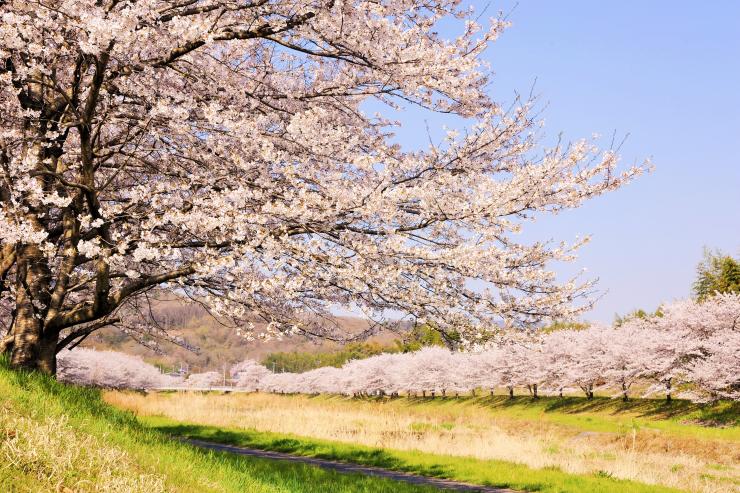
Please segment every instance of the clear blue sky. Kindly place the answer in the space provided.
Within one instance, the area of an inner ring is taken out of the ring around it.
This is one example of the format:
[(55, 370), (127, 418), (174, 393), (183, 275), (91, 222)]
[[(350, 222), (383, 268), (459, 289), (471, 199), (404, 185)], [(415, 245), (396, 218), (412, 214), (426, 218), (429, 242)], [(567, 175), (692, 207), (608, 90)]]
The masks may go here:
[[(537, 223), (535, 230), (539, 237), (572, 240), (579, 234), (591, 234), (593, 241), (583, 249), (577, 263), (562, 269), (565, 274), (586, 266), (589, 276), (599, 278), (599, 289), (603, 297), (585, 318), (607, 322), (615, 315), (640, 307), (650, 309), (665, 301), (688, 296), (704, 245), (740, 255), (740, 1), (573, 1), (524, 0), (502, 1), (491, 2), (488, 12), (511, 11), (509, 19), (513, 24), (486, 54), (496, 74), (491, 90), (498, 100), (511, 101), (516, 90), (526, 94), (536, 77), (536, 91), (548, 105), (544, 114), (547, 135), (552, 138), (562, 131), (570, 141), (596, 133), (606, 136), (630, 134), (621, 152), (625, 165), (651, 157), (656, 170), (621, 190), (587, 203), (582, 209)], [(411, 125), (399, 132), (399, 140), (409, 145), (426, 144), (424, 125)], [(489, 2), (472, 1), (480, 9)]]

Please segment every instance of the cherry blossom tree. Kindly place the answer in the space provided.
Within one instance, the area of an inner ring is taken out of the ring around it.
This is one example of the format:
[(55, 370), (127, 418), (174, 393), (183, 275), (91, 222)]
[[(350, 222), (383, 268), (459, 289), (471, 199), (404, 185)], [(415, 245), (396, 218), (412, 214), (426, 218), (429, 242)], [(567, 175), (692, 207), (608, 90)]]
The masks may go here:
[(59, 357), (59, 367), (58, 378), (62, 381), (79, 385), (109, 388), (121, 388), (144, 389), (162, 387), (174, 387), (183, 383), (180, 378), (162, 374), (155, 366), (145, 363), (141, 358), (114, 351), (99, 351), (82, 348), (77, 348), (71, 351), (64, 351)]
[(694, 359), (687, 367), (686, 380), (697, 387), (683, 395), (697, 401), (713, 401), (721, 398), (736, 400), (740, 400), (740, 345), (740, 330), (712, 335), (706, 342), (706, 347), (710, 353), (702, 358)]
[[(393, 310), (470, 341), (486, 326), (531, 324), (547, 317), (567, 318), (578, 312), (591, 282), (577, 278), (560, 283), (549, 269), (551, 261), (571, 260), (582, 243), (522, 243), (512, 237), (531, 219), (577, 206), (630, 180), (641, 168), (617, 172), (617, 157), (585, 141), (540, 148), (539, 122), (531, 115), (532, 102), (497, 103), (489, 95), (490, 70), (481, 55), (507, 24), (498, 18), (482, 26), (455, 0), (333, 1), (255, 0), (7, 0), (0, 2), (0, 301), (5, 332), (1, 350), (10, 353), (12, 364), (54, 373), (56, 352), (108, 324), (133, 330), (148, 321), (147, 297), (155, 288), (198, 300), (219, 316), (263, 318), (268, 334), (297, 333), (340, 340), (347, 335), (322, 320), (334, 305), (353, 305), (377, 318)], [(462, 117), (467, 125), (426, 149), (413, 152), (394, 143), (389, 109), (407, 106)], [(440, 21), (457, 23), (459, 36), (447, 40), (436, 33)], [(255, 334), (244, 321), (246, 338)], [(369, 104), (380, 113), (365, 114)], [(470, 288), (473, 279), (484, 289)]]
[(569, 371), (568, 380), (579, 387), (588, 399), (593, 399), (595, 390), (602, 383), (604, 371), (609, 364), (607, 349), (614, 336), (611, 328), (596, 324), (585, 330), (575, 331), (572, 335), (574, 344), (572, 355), (570, 359), (571, 364), (567, 367)]
[(410, 384), (409, 388), (414, 391), (421, 392), (425, 397), (429, 391), (433, 397), (440, 393), (444, 394), (454, 383), (450, 378), (450, 374), (452, 370), (452, 354), (450, 350), (440, 347), (433, 346), (424, 348), (413, 353), (409, 353), (411, 358), (409, 364), (406, 368), (407, 373), (406, 378)]
[(608, 387), (617, 387), (623, 401), (628, 401), (631, 387), (635, 382), (644, 377), (649, 370), (648, 360), (655, 357), (651, 350), (653, 346), (652, 331), (639, 329), (628, 323), (615, 329), (608, 329), (609, 334), (604, 334), (611, 339), (605, 344), (606, 352), (606, 358), (603, 367), (603, 375)]
[(510, 341), (490, 349), (484, 353), (492, 371), (497, 375), (495, 382), (500, 386), (505, 387), (510, 398), (514, 398), (515, 387), (520, 384), (520, 362), (514, 346), (518, 342)]
[(258, 390), (260, 386), (260, 382), (270, 373), (267, 368), (253, 360), (245, 360), (231, 367), (230, 373), (233, 380), (234, 378), (236, 387), (246, 389), (252, 391)]
[(504, 384), (505, 377), (502, 371), (502, 357), (500, 348), (493, 347), (475, 353), (474, 361), (477, 372), (476, 385), (486, 389), (493, 395), (496, 388)]
[(291, 393), (295, 392), (297, 388), (296, 381), (300, 376), (302, 374), (289, 373), (270, 373), (264, 378), (261, 384), (261, 390), (269, 392), (280, 393)]
[(451, 366), (448, 378), (450, 382), (450, 390), (457, 394), (471, 392), (475, 395), (475, 389), (481, 386), (483, 381), (482, 377), (483, 375), (479, 368), (479, 364), (480, 352), (457, 352), (452, 354)]
[(342, 386), (343, 380), (341, 379), (343, 372), (341, 369), (333, 367), (323, 367), (307, 372), (303, 374), (305, 385), (309, 393), (314, 394), (347, 394), (345, 387)]
[(549, 375), (548, 360), (542, 340), (537, 340), (525, 345), (512, 345), (510, 348), (514, 357), (516, 373), (520, 384), (526, 386), (531, 396), (536, 399), (539, 398), (539, 387), (546, 382)]
[[(679, 383), (685, 382), (697, 386), (710, 394), (709, 399), (735, 394), (738, 384), (736, 366), (737, 343), (740, 330), (740, 293), (724, 293), (710, 297), (701, 302), (689, 299), (675, 302), (662, 307), (658, 314), (643, 319), (637, 318), (629, 320), (627, 324), (639, 327), (645, 336), (645, 346), (650, 347), (645, 356), (650, 365), (648, 373), (660, 385), (650, 388), (648, 394), (663, 388), (669, 401), (673, 388)], [(689, 391), (686, 396), (695, 400), (704, 400), (700, 393)], [(710, 383), (712, 374), (716, 377), (716, 382)]]
[(574, 349), (578, 335), (576, 330), (569, 329), (564, 329), (551, 332), (547, 334), (543, 341), (543, 350), (540, 354), (542, 359), (541, 363), (545, 369), (544, 383), (548, 391), (557, 393), (561, 398), (564, 391), (576, 385), (575, 379), (572, 376), (573, 369), (579, 364), (575, 357), (575, 353)]
[(395, 394), (399, 392), (401, 386), (399, 377), (397, 361), (406, 355), (382, 354), (368, 358), (349, 362), (341, 370), (350, 375), (348, 385), (351, 393), (370, 395), (384, 395), (388, 393)]
[(195, 373), (188, 376), (184, 383), (185, 387), (200, 388), (208, 388), (218, 386), (223, 386), (224, 382), (224, 374), (216, 371), (210, 371), (202, 373)]

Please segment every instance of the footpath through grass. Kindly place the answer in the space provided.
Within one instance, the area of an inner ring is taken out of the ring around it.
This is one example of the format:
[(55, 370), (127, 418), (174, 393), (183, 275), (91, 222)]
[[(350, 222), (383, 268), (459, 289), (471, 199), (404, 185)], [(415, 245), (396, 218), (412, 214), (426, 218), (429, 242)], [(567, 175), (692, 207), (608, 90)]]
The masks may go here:
[(519, 464), (503, 461), (437, 455), (424, 452), (383, 449), (276, 433), (184, 423), (160, 416), (140, 417), (142, 422), (151, 428), (177, 436), (246, 447), (349, 462), (435, 477), (441, 477), (481, 485), (547, 493), (663, 493), (676, 492), (681, 490), (611, 478), (606, 474), (582, 475), (569, 474), (556, 469), (535, 469)]
[(0, 492), (25, 492), (50, 491), (67, 492), (106, 491), (126, 493), (189, 492), (257, 492), (262, 493), (295, 492), (302, 493), (347, 492), (430, 493), (438, 490), (376, 478), (327, 471), (312, 466), (238, 456), (231, 454), (206, 451), (171, 440), (158, 431), (144, 428), (131, 413), (116, 409), (103, 402), (98, 391), (68, 386), (43, 376), (9, 370), (5, 361), (0, 360)]

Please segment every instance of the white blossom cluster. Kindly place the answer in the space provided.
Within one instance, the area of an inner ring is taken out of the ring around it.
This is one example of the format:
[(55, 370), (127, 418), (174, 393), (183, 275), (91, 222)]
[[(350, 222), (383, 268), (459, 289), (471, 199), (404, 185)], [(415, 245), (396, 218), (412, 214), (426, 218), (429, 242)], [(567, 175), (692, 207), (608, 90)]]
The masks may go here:
[(158, 368), (145, 362), (141, 358), (114, 351), (97, 351), (92, 349), (76, 348), (71, 351), (64, 351), (59, 354), (57, 378), (61, 381), (79, 385), (121, 389), (140, 389), (176, 386), (183, 384), (180, 378), (162, 374)]
[[(481, 328), (497, 325), (528, 325), (549, 317), (566, 318), (578, 314), (593, 283), (578, 278), (559, 283), (549, 266), (553, 262), (571, 260), (583, 241), (573, 244), (517, 241), (526, 222), (581, 205), (586, 200), (622, 186), (645, 168), (618, 170), (616, 155), (584, 140), (543, 149), (531, 102), (496, 103), (487, 91), (491, 72), (480, 55), (507, 25), (499, 18), (478, 26), (476, 13), (460, 8), (458, 0), (248, 1), (220, 0), (6, 0), (0, 3), (0, 272), (0, 322), (16, 317), (5, 346), (14, 348), (13, 362), (30, 366), (33, 355), (54, 353), (28, 347), (30, 340), (43, 347), (67, 344), (116, 319), (119, 308), (155, 287), (194, 297), (218, 314), (244, 318), (258, 312), (276, 333), (297, 330), (308, 335), (340, 337), (311, 322), (337, 305), (353, 305), (378, 318), (392, 310), (423, 322), (426, 318), (474, 343)], [(467, 125), (449, 133), (447, 139), (418, 152), (394, 142), (394, 124), (386, 114), (368, 115), (363, 110), (371, 100), (395, 108), (414, 106), (459, 117)], [(437, 33), (440, 21), (458, 23), (460, 36), (446, 40)]]

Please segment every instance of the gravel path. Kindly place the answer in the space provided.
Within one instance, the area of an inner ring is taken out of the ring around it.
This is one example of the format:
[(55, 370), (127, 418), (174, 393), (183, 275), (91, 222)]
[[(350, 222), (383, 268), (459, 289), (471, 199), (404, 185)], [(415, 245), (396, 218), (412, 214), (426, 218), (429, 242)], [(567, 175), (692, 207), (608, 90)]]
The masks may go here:
[(282, 460), (311, 465), (343, 473), (354, 473), (384, 478), (424, 486), (432, 486), (446, 491), (492, 493), (518, 493), (513, 490), (477, 485), (450, 480), (423, 476), (390, 470), (377, 467), (360, 465), (311, 457), (298, 456), (285, 453), (240, 447), (210, 442), (194, 439), (183, 439), (183, 441), (199, 447), (249, 456), (277, 460)]

